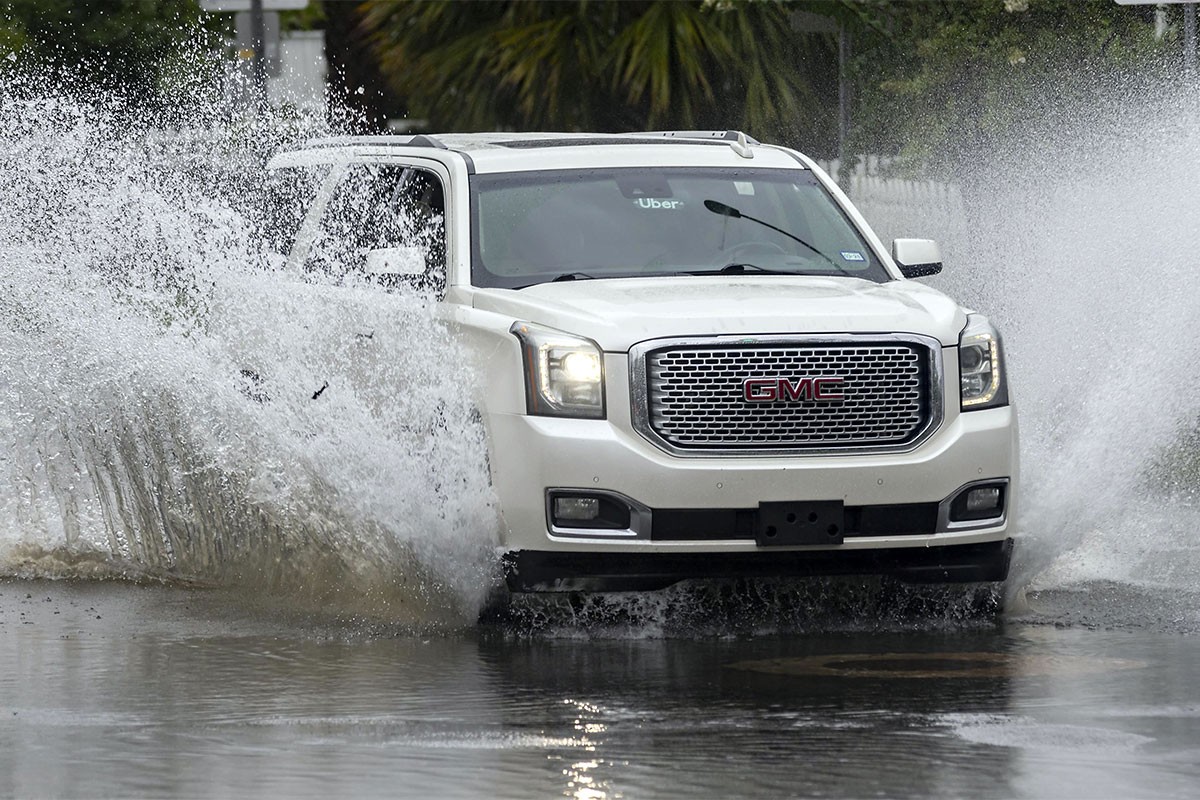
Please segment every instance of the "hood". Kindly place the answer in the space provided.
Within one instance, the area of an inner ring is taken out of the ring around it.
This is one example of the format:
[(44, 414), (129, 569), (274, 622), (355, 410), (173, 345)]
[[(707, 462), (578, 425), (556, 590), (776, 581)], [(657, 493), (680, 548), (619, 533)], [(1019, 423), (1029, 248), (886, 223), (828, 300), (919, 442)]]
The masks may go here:
[(635, 343), (654, 338), (735, 334), (842, 333), (919, 333), (939, 339), (945, 345), (955, 346), (966, 321), (965, 313), (954, 301), (934, 289), (914, 281), (894, 281), (883, 284), (852, 278), (797, 276), (738, 276), (596, 279), (545, 283), (523, 289), (477, 289), (472, 304), (477, 308), (544, 325), (592, 339), (608, 352), (625, 352)]

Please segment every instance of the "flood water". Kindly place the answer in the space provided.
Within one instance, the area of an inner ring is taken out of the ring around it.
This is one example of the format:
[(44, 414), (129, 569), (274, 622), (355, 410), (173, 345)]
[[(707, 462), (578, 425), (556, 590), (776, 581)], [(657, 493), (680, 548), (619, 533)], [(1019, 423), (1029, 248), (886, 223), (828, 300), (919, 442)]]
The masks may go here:
[(1200, 782), (1200, 638), (1140, 625), (1063, 624), (1062, 606), (1077, 607), (1081, 598), (1052, 593), (1036, 595), (1021, 615), (953, 624), (865, 625), (771, 633), (687, 638), (648, 636), (636, 626), (597, 633), (581, 626), (540, 633), (502, 624), (422, 637), (350, 620), (327, 625), (239, 604), (223, 592), (114, 583), (9, 580), (0, 586), (0, 795), (20, 797), (212, 796), (579, 797), (1193, 797)]
[[(1200, 784), (1200, 507), (1200, 411), (1188, 367), (1199, 355), (1194, 253), (1200, 250), (1200, 104), (1195, 97), (1113, 94), (977, 159), (962, 177), (962, 209), (924, 209), (924, 228), (879, 233), (941, 238), (950, 268), (931, 282), (988, 314), (1004, 333), (1023, 434), (1017, 553), (1001, 613), (986, 592), (900, 589), (870, 581), (689, 587), (626, 597), (528, 599), (478, 621), (497, 576), (497, 517), (471, 401), (473, 382), (431, 299), (285, 270), (263, 250), (254, 204), (266, 155), (328, 130), (323, 120), (230, 120), (218, 93), (190, 84), (161, 120), (49, 93), (36, 70), (7, 81), (0, 106), (0, 797), (396, 796), (401, 797), (1194, 797)], [(868, 219), (901, 219), (909, 210), (862, 199)]]

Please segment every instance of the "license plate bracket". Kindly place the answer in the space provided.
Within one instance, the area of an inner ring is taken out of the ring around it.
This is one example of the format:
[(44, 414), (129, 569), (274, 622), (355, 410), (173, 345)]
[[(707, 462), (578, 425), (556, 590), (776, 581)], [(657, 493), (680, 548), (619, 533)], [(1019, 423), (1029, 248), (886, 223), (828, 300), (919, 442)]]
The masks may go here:
[(844, 537), (845, 513), (843, 500), (829, 501), (763, 502), (759, 504), (755, 527), (755, 538), (759, 546), (831, 545), (842, 544)]

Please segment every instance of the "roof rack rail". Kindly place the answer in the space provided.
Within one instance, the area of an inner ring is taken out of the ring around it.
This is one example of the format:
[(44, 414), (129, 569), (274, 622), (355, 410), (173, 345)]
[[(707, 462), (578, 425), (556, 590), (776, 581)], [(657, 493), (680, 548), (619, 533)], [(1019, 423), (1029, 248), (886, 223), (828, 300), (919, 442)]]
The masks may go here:
[(636, 135), (653, 136), (659, 136), (667, 138), (712, 139), (731, 141), (738, 141), (742, 136), (748, 144), (761, 144), (756, 139), (736, 130), (713, 130), (709, 131), (699, 130), (676, 130), (674, 131), (654, 131), (640, 132)]
[(417, 134), (404, 136), (388, 135), (374, 135), (331, 137), (312, 139), (306, 143), (306, 147), (313, 148), (348, 146), (389, 146), (430, 147), (443, 150), (448, 150), (446, 145), (434, 137), (426, 134)]

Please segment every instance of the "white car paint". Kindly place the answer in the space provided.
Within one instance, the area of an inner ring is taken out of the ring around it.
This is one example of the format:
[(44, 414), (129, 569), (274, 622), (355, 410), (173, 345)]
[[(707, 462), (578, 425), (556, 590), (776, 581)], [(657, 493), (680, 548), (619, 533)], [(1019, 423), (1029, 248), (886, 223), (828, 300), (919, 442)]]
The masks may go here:
[[(1018, 488), (1017, 421), (1014, 405), (961, 412), (957, 345), (971, 312), (936, 290), (904, 278), (886, 248), (838, 186), (807, 157), (783, 148), (753, 143), (750, 160), (723, 141), (624, 143), (647, 135), (505, 134), (361, 138), (320, 141), (303, 150), (276, 156), (269, 168), (318, 164), (335, 166), (304, 223), (310, 230), (331, 196), (343, 165), (354, 163), (404, 163), (433, 170), (445, 184), (447, 245), (446, 287), (440, 313), (471, 352), (483, 384), (478, 403), (489, 434), (492, 477), (504, 524), (500, 544), (504, 551), (599, 553), (726, 553), (899, 550), (1010, 540)], [(843, 276), (696, 276), (610, 279), (545, 283), (521, 289), (482, 288), (471, 285), (470, 181), (473, 174), (621, 166), (690, 166), (809, 169), (847, 215), (892, 279), (883, 283)], [(911, 448), (879, 453), (704, 455), (669, 453), (635, 429), (631, 349), (655, 340), (694, 337), (900, 333), (927, 337), (941, 344), (942, 383), (935, 388), (945, 412), (935, 430)], [(769, 502), (842, 501), (846, 507), (941, 503), (938, 527), (920, 534), (858, 536), (833, 546), (808, 545), (768, 548), (746, 538), (656, 541), (643, 532), (618, 535), (561, 534), (548, 520), (549, 489), (601, 490), (631, 500), (636, 509), (751, 509)], [(528, 414), (522, 348), (510, 329), (516, 322), (531, 322), (594, 341), (603, 353), (606, 418), (589, 420)], [(985, 525), (953, 523), (944, 519), (949, 499), (966, 484), (991, 479), (1007, 481), (1007, 505), (1001, 517)], [(292, 265), (303, 262), (310, 235), (299, 235)], [(539, 141), (577, 139), (581, 145), (537, 147)], [(902, 248), (936, 254), (936, 246), (903, 244)], [(531, 146), (511, 148), (496, 143), (519, 140)], [(570, 581), (549, 588), (572, 588)]]

